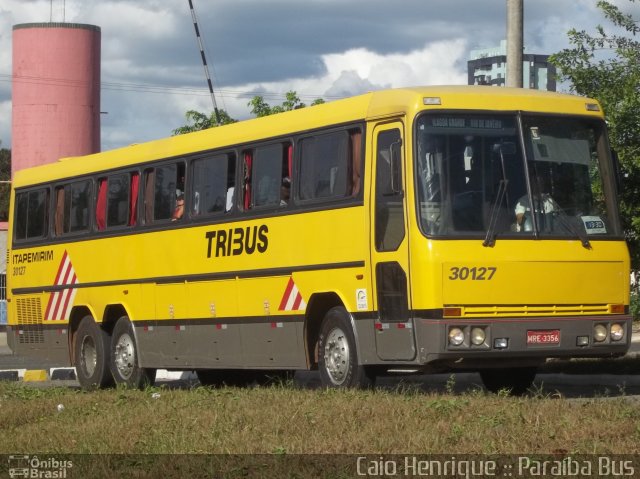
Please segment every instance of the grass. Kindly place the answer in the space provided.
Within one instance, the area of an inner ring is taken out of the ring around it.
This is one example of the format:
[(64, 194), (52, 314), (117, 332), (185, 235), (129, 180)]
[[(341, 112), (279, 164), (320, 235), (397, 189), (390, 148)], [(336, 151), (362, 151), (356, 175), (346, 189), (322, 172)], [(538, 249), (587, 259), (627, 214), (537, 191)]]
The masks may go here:
[[(268, 387), (242, 388), (151, 388), (141, 391), (121, 388), (91, 392), (59, 387), (43, 389), (21, 383), (0, 382), (0, 454), (25, 454), (73, 461), (72, 470), (56, 477), (213, 478), (338, 478), (356, 477), (356, 455), (366, 454), (372, 460), (393, 458), (401, 465), (409, 453), (449, 461), (453, 455), (480, 454), (491, 456), (465, 456), (479, 460), (498, 454), (544, 455), (549, 458), (593, 454), (640, 453), (640, 401), (630, 397), (595, 398), (577, 401), (536, 391), (524, 398), (488, 394), (479, 388), (458, 394), (453, 374), (439, 393), (425, 392), (416, 386), (401, 385), (394, 389), (361, 390), (298, 389), (290, 382)], [(6, 461), (0, 461), (0, 475), (9, 470)]]
[(624, 397), (575, 401), (538, 394), (521, 398), (487, 394), (481, 390), (453, 395), (454, 384), (448, 384), (446, 393), (428, 394), (411, 387), (399, 387), (396, 391), (315, 390), (297, 389), (288, 384), (259, 388), (204, 388), (182, 389), (150, 388), (143, 391), (119, 389), (89, 392), (63, 388), (37, 389), (19, 383), (0, 383), (0, 453), (108, 454), (325, 454), (329, 453), (374, 454), (440, 453), (473, 454), (519, 453), (552, 454), (560, 453), (579, 454), (640, 453), (640, 402)]

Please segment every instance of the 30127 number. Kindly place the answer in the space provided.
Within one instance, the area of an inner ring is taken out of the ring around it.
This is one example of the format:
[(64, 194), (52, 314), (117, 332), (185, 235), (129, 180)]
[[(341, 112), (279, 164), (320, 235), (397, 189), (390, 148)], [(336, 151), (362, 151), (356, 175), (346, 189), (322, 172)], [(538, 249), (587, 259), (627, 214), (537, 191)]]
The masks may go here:
[(13, 276), (17, 276), (24, 275), (26, 271), (26, 266), (15, 266), (17, 267), (13, 267)]
[(449, 271), (450, 273), (448, 279), (453, 280), (461, 280), (463, 281), (467, 280), (478, 281), (491, 280), (494, 276), (497, 270), (497, 267), (451, 267)]

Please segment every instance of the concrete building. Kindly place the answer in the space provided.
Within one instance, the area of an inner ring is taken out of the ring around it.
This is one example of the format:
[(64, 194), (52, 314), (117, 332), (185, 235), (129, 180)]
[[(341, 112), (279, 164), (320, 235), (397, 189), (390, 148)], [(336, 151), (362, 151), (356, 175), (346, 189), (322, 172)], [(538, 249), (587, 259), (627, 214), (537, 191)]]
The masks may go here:
[[(468, 85), (476, 85), (506, 86), (506, 73), (507, 49), (506, 40), (502, 40), (499, 47), (472, 50), (468, 64)], [(556, 91), (556, 70), (554, 65), (548, 63), (549, 55), (528, 54), (523, 53), (523, 88), (528, 88), (551, 91)]]
[(100, 148), (100, 62), (101, 32), (98, 26), (69, 23), (28, 23), (13, 26), (12, 139), (12, 171), (52, 162), (62, 157), (82, 155), (98, 152)]
[[(101, 29), (93, 25), (69, 23), (30, 23), (13, 26), (12, 73), (12, 145), (11, 150), (12, 172), (25, 168), (53, 162), (64, 157), (90, 154), (100, 151), (100, 79)], [(6, 223), (0, 223), (0, 310), (0, 330), (6, 327), (6, 251), (8, 243)]]

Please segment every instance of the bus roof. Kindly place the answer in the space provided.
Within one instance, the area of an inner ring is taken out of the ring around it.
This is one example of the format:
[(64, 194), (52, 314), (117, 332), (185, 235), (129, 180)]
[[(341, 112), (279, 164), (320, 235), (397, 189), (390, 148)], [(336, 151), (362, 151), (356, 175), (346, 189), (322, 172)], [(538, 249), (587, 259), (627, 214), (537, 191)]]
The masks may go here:
[[(433, 109), (453, 110), (522, 111), (574, 114), (603, 117), (599, 107), (597, 111), (587, 110), (586, 104), (598, 104), (595, 100), (571, 95), (527, 89), (479, 86), (430, 86), (383, 90), (275, 115), (242, 121), (232, 124), (187, 134), (174, 136), (79, 157), (64, 158), (54, 163), (22, 170), (15, 172), (13, 182), (15, 188), (70, 177), (137, 164), (159, 159), (175, 157), (264, 139), (281, 137), (325, 126), (407, 114), (412, 116), (420, 110)], [(439, 99), (439, 104), (425, 105), (425, 98)]]

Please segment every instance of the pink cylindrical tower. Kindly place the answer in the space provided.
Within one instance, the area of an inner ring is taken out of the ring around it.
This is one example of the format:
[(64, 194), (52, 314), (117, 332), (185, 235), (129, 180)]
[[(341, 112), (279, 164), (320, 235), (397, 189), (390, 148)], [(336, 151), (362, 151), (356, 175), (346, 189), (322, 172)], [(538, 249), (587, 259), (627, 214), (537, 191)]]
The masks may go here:
[(100, 148), (100, 59), (101, 37), (100, 28), (92, 25), (65, 23), (28, 23), (13, 26), (12, 140), (12, 171), (55, 161), (62, 157), (81, 155), (98, 152)]

